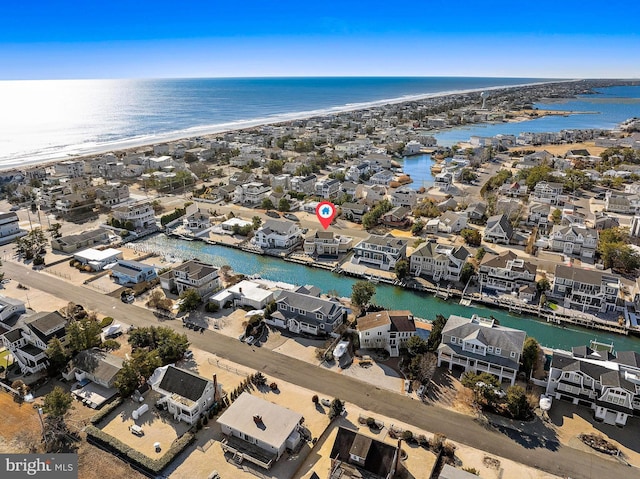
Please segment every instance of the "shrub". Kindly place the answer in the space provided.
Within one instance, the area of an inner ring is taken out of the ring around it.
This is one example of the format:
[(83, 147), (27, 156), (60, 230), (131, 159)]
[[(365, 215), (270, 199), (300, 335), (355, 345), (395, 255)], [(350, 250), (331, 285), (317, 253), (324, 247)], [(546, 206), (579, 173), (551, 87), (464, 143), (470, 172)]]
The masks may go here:
[(210, 302), (206, 304), (205, 308), (206, 312), (213, 313), (217, 312), (219, 309), (219, 305), (216, 303), (212, 303)]
[(100, 423), (102, 420), (104, 418), (121, 405), (123, 401), (123, 398), (118, 398), (105, 406), (97, 413), (90, 419), (91, 424), (95, 425)]
[(445, 435), (441, 433), (435, 433), (430, 442), (431, 449), (435, 452), (440, 452), (442, 449), (445, 443), (446, 439), (446, 435)]
[(312, 397), (312, 401), (314, 404), (318, 404), (319, 400), (319, 399), (318, 395), (313, 395)]
[(269, 385), (269, 386), (271, 390), (275, 391), (278, 390), (278, 386), (277, 383), (273, 382)]
[(101, 328), (104, 328), (111, 325), (113, 323), (114, 319), (113, 317), (107, 316), (101, 320), (100, 325)]
[(413, 440), (413, 432), (409, 430), (405, 430), (402, 434), (401, 438), (406, 442), (412, 442)]
[(373, 428), (376, 425), (375, 420), (373, 417), (369, 417), (366, 419), (366, 423), (369, 428)]

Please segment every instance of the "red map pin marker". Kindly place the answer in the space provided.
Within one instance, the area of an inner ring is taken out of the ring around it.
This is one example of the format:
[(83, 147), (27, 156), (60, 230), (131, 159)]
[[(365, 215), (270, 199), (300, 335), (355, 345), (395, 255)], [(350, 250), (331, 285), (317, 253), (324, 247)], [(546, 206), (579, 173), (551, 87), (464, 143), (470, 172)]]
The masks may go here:
[(316, 215), (323, 228), (327, 229), (336, 215), (336, 208), (334, 204), (327, 201), (323, 201), (318, 204), (316, 208)]

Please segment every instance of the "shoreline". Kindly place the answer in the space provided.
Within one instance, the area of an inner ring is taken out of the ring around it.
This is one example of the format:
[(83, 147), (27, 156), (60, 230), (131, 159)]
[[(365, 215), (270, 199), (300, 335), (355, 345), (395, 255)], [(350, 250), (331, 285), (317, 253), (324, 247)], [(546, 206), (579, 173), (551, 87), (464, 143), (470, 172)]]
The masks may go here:
[[(242, 243), (237, 245), (215, 241), (199, 237), (193, 237), (187, 241), (198, 241), (203, 243), (237, 249), (252, 254), (269, 256), (284, 261), (313, 268), (326, 270), (342, 276), (383, 283), (389, 286), (394, 286), (410, 291), (422, 292), (448, 302), (452, 297), (457, 301), (468, 301), (465, 306), (479, 305), (488, 309), (505, 311), (511, 314), (527, 314), (534, 320), (553, 324), (555, 327), (564, 328), (568, 325), (624, 336), (640, 337), (640, 331), (635, 330), (614, 324), (604, 320), (594, 320), (559, 314), (552, 311), (546, 314), (540, 308), (530, 306), (526, 307), (498, 301), (489, 301), (476, 296), (465, 298), (465, 294), (454, 289), (429, 288), (415, 280), (413, 285), (398, 280), (390, 281), (384, 278), (364, 273), (359, 274), (342, 270), (339, 265), (333, 268), (313, 262), (306, 262), (294, 259), (287, 256), (272, 254), (263, 251), (259, 252), (253, 249), (244, 247)], [(179, 235), (172, 235), (162, 231), (158, 231), (152, 234), (162, 234), (180, 240), (185, 240)], [(133, 245), (137, 245), (137, 240), (128, 243), (131, 248), (137, 251)], [(157, 251), (147, 251), (159, 255), (163, 254)], [(240, 271), (236, 273), (246, 274)]]
[(40, 166), (49, 167), (61, 161), (74, 159), (85, 159), (94, 155), (115, 151), (128, 151), (158, 143), (173, 142), (195, 137), (204, 137), (262, 126), (283, 124), (288, 122), (308, 119), (330, 115), (335, 115), (391, 105), (399, 105), (414, 102), (460, 95), (466, 95), (485, 91), (510, 90), (554, 84), (578, 83), (585, 80), (567, 79), (509, 85), (503, 85), (481, 88), (458, 90), (452, 90), (414, 95), (406, 95), (401, 97), (370, 101), (306, 111), (283, 113), (273, 116), (227, 122), (215, 124), (196, 126), (164, 133), (147, 135), (140, 137), (127, 138), (83, 148), (79, 145), (63, 147), (54, 153), (8, 159), (0, 165), (0, 171), (5, 171)]

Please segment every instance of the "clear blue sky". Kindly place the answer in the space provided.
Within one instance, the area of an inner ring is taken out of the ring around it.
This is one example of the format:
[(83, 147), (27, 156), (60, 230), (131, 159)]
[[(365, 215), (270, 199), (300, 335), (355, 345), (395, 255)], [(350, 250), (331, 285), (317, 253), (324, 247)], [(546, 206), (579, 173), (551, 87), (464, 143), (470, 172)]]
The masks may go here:
[(597, 2), (568, 0), (540, 1), (372, 0), (317, 0), (312, 2), (281, 0), (171, 0), (0, 0), (0, 79), (105, 78), (278, 76), (472, 76), (640, 78), (640, 2), (634, 0)]

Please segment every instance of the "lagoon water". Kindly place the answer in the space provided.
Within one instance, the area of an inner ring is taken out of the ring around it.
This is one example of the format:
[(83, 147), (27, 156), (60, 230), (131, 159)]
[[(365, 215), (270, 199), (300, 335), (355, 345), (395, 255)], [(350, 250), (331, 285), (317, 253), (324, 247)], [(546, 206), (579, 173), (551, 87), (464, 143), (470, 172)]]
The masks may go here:
[[(608, 343), (613, 342), (616, 350), (640, 350), (640, 339), (577, 328), (561, 328), (532, 318), (511, 315), (504, 311), (480, 307), (466, 307), (453, 302), (446, 302), (427, 294), (382, 284), (378, 284), (374, 302), (391, 309), (408, 309), (417, 317), (432, 320), (437, 313), (447, 317), (452, 314), (467, 316), (475, 314), (485, 317), (492, 315), (499, 320), (502, 325), (521, 329), (537, 339), (542, 345), (554, 348), (569, 349), (573, 346), (586, 345), (593, 339)], [(340, 296), (349, 297), (356, 279), (336, 274), (326, 270), (311, 268), (267, 256), (262, 256), (223, 246), (213, 245), (195, 241), (190, 242), (167, 237), (161, 233), (138, 242), (148, 249), (164, 255), (182, 259), (196, 258), (219, 267), (225, 265), (231, 266), (234, 271), (248, 275), (258, 274), (265, 279), (300, 285), (311, 284), (317, 286), (324, 292), (337, 291)]]

